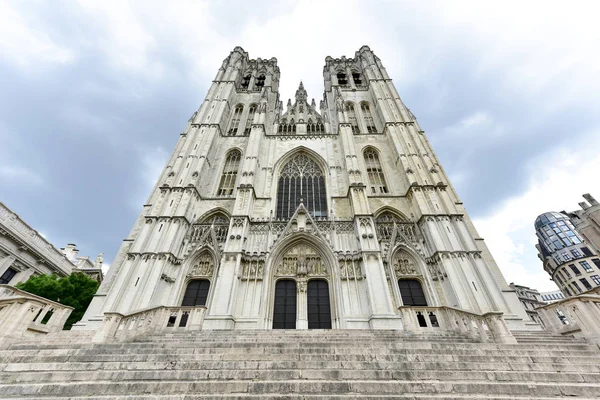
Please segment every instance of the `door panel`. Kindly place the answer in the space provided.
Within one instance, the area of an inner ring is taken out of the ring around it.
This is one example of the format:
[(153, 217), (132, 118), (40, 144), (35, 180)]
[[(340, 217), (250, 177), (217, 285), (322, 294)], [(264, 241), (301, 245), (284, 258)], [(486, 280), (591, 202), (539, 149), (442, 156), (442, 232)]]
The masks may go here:
[(297, 297), (296, 282), (292, 280), (281, 280), (276, 283), (274, 304), (273, 325), (273, 329), (296, 329), (296, 301)]
[(324, 280), (312, 280), (308, 282), (307, 291), (308, 324), (308, 329), (331, 329), (332, 325), (331, 321), (330, 302), (328, 283)]

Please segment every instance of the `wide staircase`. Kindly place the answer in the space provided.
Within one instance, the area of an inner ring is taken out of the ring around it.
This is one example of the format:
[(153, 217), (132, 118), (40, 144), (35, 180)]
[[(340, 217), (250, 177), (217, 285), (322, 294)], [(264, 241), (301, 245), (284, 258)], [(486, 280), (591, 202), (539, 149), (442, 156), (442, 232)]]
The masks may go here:
[(380, 399), (393, 398), (416, 399), (513, 399), (600, 398), (600, 351), (598, 347), (570, 337), (553, 336), (546, 333), (514, 332), (518, 344), (478, 343), (454, 333), (432, 332), (413, 334), (402, 331), (320, 330), (269, 330), (265, 331), (205, 331), (172, 333), (141, 338), (125, 343), (90, 344), (88, 337), (63, 333), (36, 341), (23, 341), (0, 351), (0, 398), (79, 399), (234, 399)]

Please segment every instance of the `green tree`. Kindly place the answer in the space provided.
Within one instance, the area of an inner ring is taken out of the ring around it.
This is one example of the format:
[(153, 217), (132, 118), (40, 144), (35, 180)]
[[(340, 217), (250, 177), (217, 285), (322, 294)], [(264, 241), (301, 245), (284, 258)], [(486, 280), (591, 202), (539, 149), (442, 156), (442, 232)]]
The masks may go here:
[(98, 288), (99, 283), (80, 272), (76, 272), (66, 277), (59, 277), (55, 274), (49, 275), (41, 275), (32, 277), (25, 282), (16, 285), (17, 288), (25, 291), (65, 305), (73, 307), (74, 309), (65, 324), (64, 329), (71, 329), (72, 325), (81, 319)]

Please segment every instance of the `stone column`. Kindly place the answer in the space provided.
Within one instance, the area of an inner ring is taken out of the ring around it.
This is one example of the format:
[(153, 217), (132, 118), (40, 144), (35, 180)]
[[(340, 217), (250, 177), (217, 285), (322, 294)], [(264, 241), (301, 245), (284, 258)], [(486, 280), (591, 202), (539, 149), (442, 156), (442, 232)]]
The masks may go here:
[(307, 284), (306, 280), (302, 279), (297, 282), (297, 316), (296, 329), (308, 329), (307, 303)]

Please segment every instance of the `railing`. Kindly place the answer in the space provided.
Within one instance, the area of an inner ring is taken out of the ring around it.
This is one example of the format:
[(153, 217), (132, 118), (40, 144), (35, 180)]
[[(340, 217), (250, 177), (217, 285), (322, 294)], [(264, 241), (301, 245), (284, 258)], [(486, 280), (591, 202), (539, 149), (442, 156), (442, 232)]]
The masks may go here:
[(600, 344), (600, 288), (596, 288), (583, 294), (558, 301), (554, 303), (543, 306), (535, 309), (540, 317), (545, 328), (552, 332), (564, 335), (573, 335), (583, 337), (589, 342)]
[(172, 307), (161, 306), (142, 310), (129, 314), (123, 314), (115, 312), (105, 312), (102, 328), (95, 334), (93, 342), (101, 342), (113, 340), (123, 341), (130, 340), (136, 337), (159, 332), (165, 332), (195, 330), (200, 330), (202, 326), (206, 310), (205, 306), (189, 307)]
[(403, 306), (398, 308), (401, 312), (404, 330), (415, 332), (432, 331), (437, 330), (455, 332), (482, 342), (488, 342), (493, 341), (497, 343), (516, 343), (516, 339), (512, 335), (505, 322), (502, 317), (503, 312), (490, 312), (483, 314), (474, 313), (450, 307), (425, 307)]
[(8, 285), (2, 284), (0, 287), (0, 338), (18, 338), (61, 331), (73, 308), (18, 289)]

